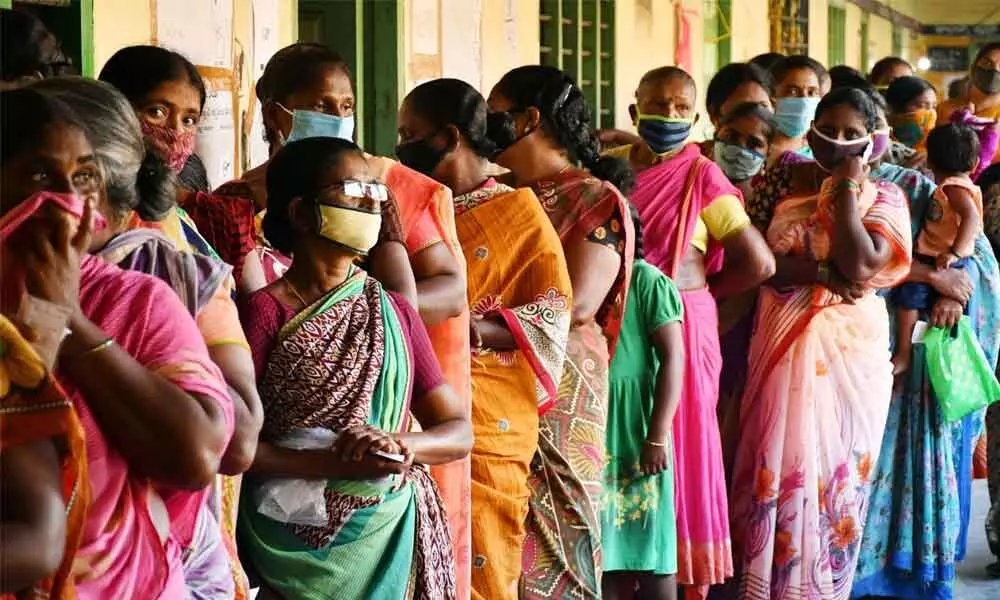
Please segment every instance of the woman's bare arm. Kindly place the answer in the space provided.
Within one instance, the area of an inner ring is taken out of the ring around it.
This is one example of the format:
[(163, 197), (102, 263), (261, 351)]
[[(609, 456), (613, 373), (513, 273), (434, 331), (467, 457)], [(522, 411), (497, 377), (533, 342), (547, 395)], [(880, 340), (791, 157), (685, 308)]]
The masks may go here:
[(463, 458), (470, 452), (473, 440), (471, 424), (463, 409), (462, 402), (448, 385), (442, 384), (432, 390), (421, 398), (415, 399), (411, 407), (411, 411), (421, 425), (422, 431), (401, 433), (394, 437), (404, 444), (412, 454), (416, 462), (426, 464), (442, 464)]
[(460, 315), (467, 307), (466, 285), (465, 274), (445, 243), (438, 242), (413, 255), (411, 259), (412, 270), (416, 281), (419, 312), (424, 323), (429, 326)]
[(621, 268), (622, 258), (617, 252), (605, 246), (581, 237), (568, 243), (565, 248), (567, 265), (573, 289), (573, 302), (571, 322), (573, 327), (593, 321), (615, 283)]
[(773, 276), (776, 269), (775, 258), (763, 237), (757, 229), (749, 225), (721, 240), (725, 253), (725, 263), (723, 269), (709, 278), (709, 285), (712, 292), (718, 298), (728, 297), (756, 287)]
[(234, 433), (221, 460), (220, 472), (227, 475), (235, 475), (245, 472), (253, 463), (258, 443), (258, 438), (263, 422), (263, 409), (257, 390), (251, 353), (243, 346), (232, 344), (221, 344), (209, 348), (209, 354), (213, 361), (221, 370), (229, 388), (234, 408)]

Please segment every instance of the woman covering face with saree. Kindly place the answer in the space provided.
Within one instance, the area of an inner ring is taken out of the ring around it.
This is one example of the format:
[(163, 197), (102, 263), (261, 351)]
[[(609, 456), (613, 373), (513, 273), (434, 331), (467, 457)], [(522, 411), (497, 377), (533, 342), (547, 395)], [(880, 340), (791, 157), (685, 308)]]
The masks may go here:
[(829, 599), (849, 598), (861, 539), (872, 466), (876, 463), (893, 383), (889, 358), (889, 320), (884, 301), (874, 291), (897, 283), (909, 272), (911, 240), (908, 206), (898, 187), (867, 179), (867, 164), (878, 115), (870, 98), (860, 90), (841, 88), (827, 95), (820, 103), (809, 137), (816, 162), (830, 174), (817, 194), (793, 195), (780, 200), (767, 231), (768, 242), (777, 257), (777, 275), (762, 289), (757, 310), (757, 331), (751, 342), (747, 382), (741, 408), (739, 437), (732, 488), (732, 519), (740, 598), (778, 600), (816, 594)]
[(487, 137), (487, 103), (475, 89), (458, 79), (440, 79), (419, 86), (405, 98), (400, 114), (400, 145), (396, 152), (404, 164), (447, 185), (454, 194), (456, 227), (468, 267), (468, 301), (473, 310), (472, 336), (477, 354), (472, 367), (474, 445), (472, 453), (473, 549), (472, 574), (473, 597), (492, 600), (515, 599), (521, 570), (521, 555), (530, 493), (528, 479), (530, 462), (538, 446), (538, 416), (556, 403), (570, 324), (571, 285), (559, 237), (534, 193), (529, 188), (511, 189), (486, 175), (486, 157), (492, 156), (494, 145)]
[[(195, 323), (173, 291), (164, 282), (143, 274), (124, 271), (90, 255), (81, 258), (79, 290), (67, 286), (62, 292), (69, 307), (68, 334), (60, 349), (55, 373), (79, 413), (85, 434), (91, 499), (72, 573), (78, 598), (139, 597), (173, 599), (187, 594), (181, 556), (182, 538), (199, 514), (233, 429), (233, 407), (220, 372), (212, 362)], [(74, 212), (74, 193), (92, 199), (82, 219), (91, 219), (102, 172), (84, 129), (66, 104), (27, 88), (0, 95), (3, 113), (2, 180), (3, 218), (37, 220), (37, 228), (22, 227), (33, 235), (19, 243), (43, 244), (44, 232), (60, 233), (66, 222), (80, 222), (79, 204)], [(11, 274), (32, 265), (6, 265), (3, 288), (9, 292)]]
[[(441, 499), (424, 465), (445, 463), (466, 456), (471, 445), (471, 429), (460, 402), (443, 380), (419, 316), (404, 298), (386, 290), (353, 263), (378, 241), (381, 205), (388, 197), (386, 186), (372, 181), (364, 155), (353, 143), (331, 138), (314, 138), (292, 142), (272, 159), (267, 174), (269, 207), (263, 226), (270, 243), (293, 259), (289, 270), (279, 279), (243, 300), (243, 320), (254, 355), (265, 418), (261, 441), (240, 508), (241, 537), (250, 564), (265, 582), (264, 598), (299, 598), (334, 590), (339, 599), (455, 598), (454, 559)], [(292, 493), (303, 511), (282, 512), (274, 507), (284, 480), (310, 488), (311, 494)], [(421, 431), (411, 433), (410, 414), (418, 420)]]

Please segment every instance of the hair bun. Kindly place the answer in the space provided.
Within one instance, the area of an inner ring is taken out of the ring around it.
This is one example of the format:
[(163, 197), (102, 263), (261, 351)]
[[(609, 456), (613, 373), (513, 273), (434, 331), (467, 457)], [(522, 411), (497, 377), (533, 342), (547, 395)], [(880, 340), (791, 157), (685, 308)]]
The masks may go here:
[(174, 175), (162, 158), (153, 151), (147, 148), (136, 178), (136, 185), (139, 201), (136, 209), (142, 219), (149, 221), (158, 221), (165, 217), (174, 206), (176, 200), (175, 193), (175, 180)]

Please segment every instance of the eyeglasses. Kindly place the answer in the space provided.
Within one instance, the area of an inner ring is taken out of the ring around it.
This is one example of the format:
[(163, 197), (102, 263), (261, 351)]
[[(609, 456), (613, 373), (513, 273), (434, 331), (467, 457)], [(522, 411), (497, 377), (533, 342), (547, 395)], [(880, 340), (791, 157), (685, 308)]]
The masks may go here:
[(362, 199), (366, 198), (381, 203), (388, 201), (389, 197), (389, 190), (386, 185), (378, 182), (367, 182), (356, 180), (344, 180), (344, 181), (328, 186), (320, 190), (320, 195), (327, 191), (331, 191), (340, 196), (355, 199)]

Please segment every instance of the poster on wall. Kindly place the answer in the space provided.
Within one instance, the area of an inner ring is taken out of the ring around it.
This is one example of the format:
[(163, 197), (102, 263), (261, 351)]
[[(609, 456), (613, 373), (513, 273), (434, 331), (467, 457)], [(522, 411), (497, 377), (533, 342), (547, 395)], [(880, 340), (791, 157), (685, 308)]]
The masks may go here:
[(236, 173), (236, 126), (235, 99), (233, 90), (211, 86), (198, 128), (196, 151), (206, 168), (210, 188), (214, 189), (234, 178)]
[(232, 69), (234, 0), (156, 0), (154, 40), (159, 45), (181, 53), (196, 65)]
[[(259, 80), (263, 73), (267, 63), (279, 49), (278, 26), (280, 19), (279, 0), (253, 0), (252, 6), (253, 16), (253, 46), (252, 51), (253, 73), (253, 82)], [(255, 99), (255, 91), (251, 88), (250, 93), (252, 97), (245, 118), (243, 131), (245, 142), (244, 171), (266, 162), (269, 152), (268, 145), (264, 139), (264, 130), (261, 104)]]

